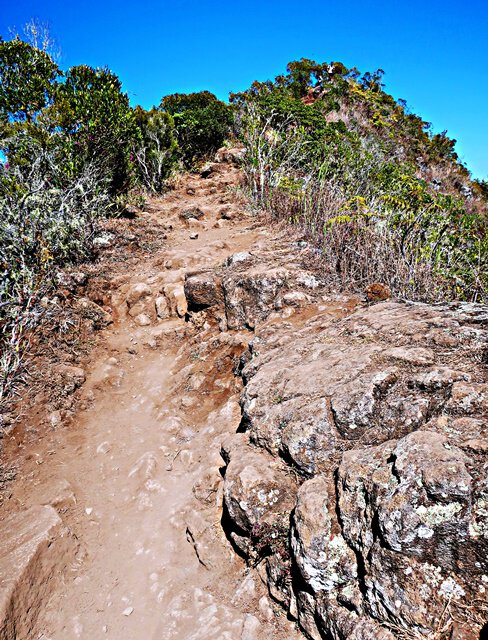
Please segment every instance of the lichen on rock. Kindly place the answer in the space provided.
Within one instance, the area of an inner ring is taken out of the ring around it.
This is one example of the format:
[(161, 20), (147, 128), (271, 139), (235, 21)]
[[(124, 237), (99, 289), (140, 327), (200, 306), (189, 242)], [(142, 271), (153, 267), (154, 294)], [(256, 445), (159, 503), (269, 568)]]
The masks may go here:
[[(243, 554), (256, 559), (256, 543), (249, 518), (243, 512), (257, 513), (253, 483), (264, 481), (277, 492), (280, 481), (287, 496), (278, 509), (283, 522), (288, 508), (290, 526), (286, 546), (292, 559), (289, 597), (279, 598), (280, 557), (269, 547), (267, 579), (270, 591), (298, 620), (303, 631), (309, 638), (397, 638), (404, 632), (429, 637), (442, 625), (451, 630), (461, 623), (464, 638), (476, 639), (480, 631), (473, 619), (466, 619), (466, 606), (476, 610), (485, 588), (488, 508), (486, 478), (482, 471), (487, 449), (485, 435), (487, 410), (485, 372), (475, 356), (488, 336), (479, 320), (487, 314), (482, 305), (424, 305), (388, 301), (344, 314), (343, 319), (322, 315), (318, 308), (303, 325), (268, 323), (259, 328), (240, 369), (245, 386), (241, 398), (242, 417), (239, 441), (247, 453), (227, 465), (224, 494), (229, 515), (245, 541)], [(246, 482), (236, 483), (236, 468), (244, 463)], [(290, 492), (290, 473), (294, 473), (300, 486)], [(445, 623), (446, 607), (454, 614)], [(242, 461), (252, 459), (260, 461), (250, 466)], [(244, 500), (235, 509), (237, 494)]]

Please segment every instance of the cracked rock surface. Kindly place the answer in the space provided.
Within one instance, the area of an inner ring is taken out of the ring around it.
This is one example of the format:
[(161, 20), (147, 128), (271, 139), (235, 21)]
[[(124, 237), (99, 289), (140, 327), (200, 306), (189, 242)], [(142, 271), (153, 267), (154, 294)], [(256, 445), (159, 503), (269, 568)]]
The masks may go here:
[(292, 507), (263, 505), (250, 533), (233, 507), (236, 500), (244, 505), (255, 494), (243, 484), (235, 486), (231, 455), (223, 495), (239, 541), (239, 551), (268, 566), (266, 573), (271, 593), (279, 591), (279, 598), (309, 638), (371, 638), (436, 637), (473, 639), (481, 637), (487, 582), (487, 537), (486, 420), (487, 416), (486, 351), (486, 307), (467, 304), (426, 305), (392, 301), (359, 307), (336, 318), (318, 305), (308, 321), (266, 322), (257, 328), (240, 372), (245, 385), (241, 397), (241, 447), (254, 447), (260, 461), (249, 486), (259, 485), (264, 493), (279, 490), (279, 478), (285, 478), (281, 490), (290, 494), (287, 472), (270, 476), (270, 469), (279, 462), (293, 471), (298, 487)]

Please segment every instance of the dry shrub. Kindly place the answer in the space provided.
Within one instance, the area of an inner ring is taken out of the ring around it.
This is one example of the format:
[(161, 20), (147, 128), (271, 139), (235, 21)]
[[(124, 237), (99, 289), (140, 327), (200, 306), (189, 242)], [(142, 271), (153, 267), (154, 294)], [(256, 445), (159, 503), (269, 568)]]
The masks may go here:
[(341, 140), (340, 144), (322, 148), (322, 156), (318, 155), (307, 133), (289, 118), (275, 124), (274, 113), (263, 113), (251, 102), (246, 105), (241, 118), (241, 133), (247, 147), (244, 169), (249, 195), (256, 204), (276, 218), (297, 226), (307, 235), (315, 249), (315, 266), (320, 269), (329, 288), (336, 291), (361, 291), (371, 282), (378, 281), (388, 284), (394, 296), (419, 301), (465, 300), (481, 302), (487, 300), (487, 264), (488, 242), (486, 231), (486, 216), (476, 201), (434, 191), (404, 166), (398, 167), (386, 158), (374, 141), (359, 149)]
[(275, 190), (268, 199), (268, 206), (276, 217), (299, 226), (314, 247), (314, 266), (320, 270), (326, 284), (331, 291), (363, 291), (368, 284), (377, 281), (388, 284), (396, 297), (433, 302), (456, 296), (451, 283), (434, 270), (432, 263), (424, 257), (413, 237), (408, 243), (402, 242), (402, 237), (392, 224), (393, 214), (380, 217), (360, 212), (343, 214), (346, 204), (339, 194), (331, 189), (313, 195), (307, 203), (280, 190)]

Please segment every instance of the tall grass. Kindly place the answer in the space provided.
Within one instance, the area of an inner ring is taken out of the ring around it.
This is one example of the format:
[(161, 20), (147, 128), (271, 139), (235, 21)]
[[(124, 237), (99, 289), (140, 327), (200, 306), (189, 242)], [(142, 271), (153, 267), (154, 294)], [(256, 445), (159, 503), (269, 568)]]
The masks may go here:
[(309, 138), (292, 120), (286, 120), (275, 126), (272, 114), (262, 114), (253, 103), (245, 105), (240, 121), (242, 138), (247, 148), (244, 169), (249, 192), (255, 203), (275, 216), (301, 228), (316, 248), (316, 261), (330, 290), (359, 291), (372, 282), (382, 282), (389, 285), (395, 296), (414, 300), (429, 301), (456, 300), (487, 301), (487, 251), (486, 218), (474, 205), (446, 195), (430, 193), (423, 181), (416, 179), (414, 175), (391, 170), (391, 164), (372, 140), (364, 141), (361, 149), (353, 150), (346, 144), (326, 146), (320, 162), (313, 156)]

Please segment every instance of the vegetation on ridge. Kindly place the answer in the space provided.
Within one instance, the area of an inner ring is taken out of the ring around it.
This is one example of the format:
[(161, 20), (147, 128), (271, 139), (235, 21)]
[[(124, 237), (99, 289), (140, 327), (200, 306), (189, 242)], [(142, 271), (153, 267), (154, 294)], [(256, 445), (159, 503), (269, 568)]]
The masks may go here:
[(338, 62), (320, 64), (303, 59), (288, 65), (287, 74), (267, 82), (256, 82), (245, 92), (231, 95), (231, 101), (237, 106), (240, 135), (247, 148), (245, 171), (252, 196), (259, 205), (280, 217), (304, 228), (318, 249), (318, 258), (326, 280), (333, 290), (362, 289), (373, 281), (387, 282), (395, 295), (417, 300), (436, 301), (447, 299), (485, 300), (487, 287), (487, 183), (471, 181), (469, 173), (459, 161), (454, 150), (455, 141), (443, 134), (433, 134), (429, 123), (409, 112), (404, 101), (397, 101), (383, 90), (382, 70), (362, 75)]

